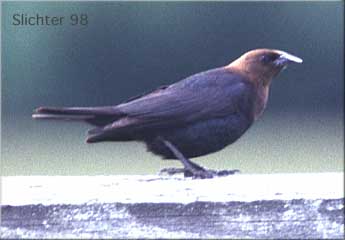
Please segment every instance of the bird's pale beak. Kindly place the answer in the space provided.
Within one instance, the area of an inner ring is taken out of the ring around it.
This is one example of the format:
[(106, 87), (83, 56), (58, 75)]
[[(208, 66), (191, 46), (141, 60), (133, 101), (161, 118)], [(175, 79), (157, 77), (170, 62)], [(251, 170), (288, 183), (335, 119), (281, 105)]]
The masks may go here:
[(291, 54), (285, 52), (281, 52), (280, 55), (280, 57), (273, 62), (278, 66), (284, 66), (291, 62), (296, 63), (302, 63), (303, 61), (302, 59), (298, 57)]

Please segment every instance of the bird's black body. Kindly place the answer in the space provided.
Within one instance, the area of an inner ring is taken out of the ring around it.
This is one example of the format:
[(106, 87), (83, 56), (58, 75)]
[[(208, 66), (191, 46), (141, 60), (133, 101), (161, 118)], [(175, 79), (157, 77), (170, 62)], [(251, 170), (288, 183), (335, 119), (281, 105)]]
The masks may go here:
[(66, 109), (47, 109), (44, 113), (55, 114), (59, 111), (64, 114), (84, 116), (86, 121), (98, 127), (90, 131), (88, 142), (114, 141), (130, 141), (134, 140), (143, 141), (147, 144), (149, 151), (162, 156), (167, 159), (176, 159), (174, 155), (157, 137), (161, 137), (174, 143), (179, 150), (187, 157), (195, 157), (218, 151), (237, 140), (253, 122), (252, 110), (254, 101), (251, 83), (238, 74), (230, 72), (222, 68), (218, 68), (194, 75), (169, 86), (162, 87), (145, 95), (140, 96), (113, 107)]
[(130, 99), (118, 105), (102, 107), (62, 108), (41, 107), (37, 109), (33, 116), (34, 118), (45, 119), (81, 120), (96, 126), (88, 132), (87, 142), (91, 143), (107, 141), (141, 141), (146, 143), (148, 150), (167, 159), (179, 159), (183, 164), (186, 170), (194, 176), (212, 177), (215, 173), (208, 171), (187, 159), (204, 155), (218, 151), (237, 140), (251, 125), (264, 110), (267, 100), (270, 82), (288, 62), (301, 62), (301, 59), (278, 50), (260, 49), (248, 52), (227, 66), (199, 73), (168, 86), (164, 86), (150, 92)]
[[(153, 130), (153, 134), (146, 131), (143, 134), (144, 141), (147, 145), (149, 150), (154, 153), (162, 156), (167, 159), (176, 159), (176, 157), (156, 136), (160, 136), (174, 143), (177, 148), (187, 157), (191, 158), (201, 156), (218, 151), (237, 140), (250, 126), (254, 120), (251, 114), (253, 106), (253, 101), (248, 94), (251, 89), (251, 85), (240, 76), (226, 71), (222, 69), (215, 69), (192, 76), (175, 84), (171, 87), (176, 93), (176, 97), (178, 97), (179, 89), (185, 88), (189, 89), (194, 98), (198, 98), (198, 104), (195, 110), (190, 106), (180, 106), (189, 110), (190, 120), (186, 119), (183, 123), (172, 124), (161, 129)], [(247, 98), (247, 100), (238, 105), (236, 109), (233, 106), (236, 101), (241, 101)], [(207, 108), (206, 116), (201, 117), (200, 111)], [(215, 88), (206, 94), (205, 89)], [(200, 115), (197, 119), (190, 115), (197, 115)], [(144, 136), (150, 136), (149, 138)]]
[[(225, 117), (210, 119), (193, 123), (183, 127), (168, 129), (159, 132), (158, 134), (164, 138), (174, 143), (175, 145), (186, 157), (191, 158), (201, 156), (218, 151), (237, 140), (248, 128), (252, 122), (240, 114), (236, 113)], [(159, 138), (155, 137), (144, 139), (150, 151), (167, 159), (176, 159), (176, 156), (161, 142)]]

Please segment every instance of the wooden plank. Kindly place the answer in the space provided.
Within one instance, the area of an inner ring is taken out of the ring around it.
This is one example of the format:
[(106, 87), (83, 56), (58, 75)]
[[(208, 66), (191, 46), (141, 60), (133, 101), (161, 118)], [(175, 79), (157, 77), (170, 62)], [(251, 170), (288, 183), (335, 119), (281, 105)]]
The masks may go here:
[(344, 238), (344, 212), (343, 173), (317, 173), (315, 174), (287, 174), (249, 175), (239, 174), (222, 178), (193, 180), (179, 177), (145, 176), (82, 176), (78, 177), (62, 176), (45, 177), (41, 176), (25, 177), (2, 177), (1, 238), (69, 238), (74, 237), (99, 238), (268, 238)]

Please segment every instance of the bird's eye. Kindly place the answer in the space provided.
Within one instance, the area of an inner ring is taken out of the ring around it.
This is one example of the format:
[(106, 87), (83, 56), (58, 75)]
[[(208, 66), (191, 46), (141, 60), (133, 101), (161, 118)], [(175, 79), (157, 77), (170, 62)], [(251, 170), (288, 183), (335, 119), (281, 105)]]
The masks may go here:
[(278, 54), (274, 53), (268, 53), (270, 54), (265, 54), (262, 56), (261, 56), (260, 60), (264, 63), (270, 63), (276, 60), (279, 56)]

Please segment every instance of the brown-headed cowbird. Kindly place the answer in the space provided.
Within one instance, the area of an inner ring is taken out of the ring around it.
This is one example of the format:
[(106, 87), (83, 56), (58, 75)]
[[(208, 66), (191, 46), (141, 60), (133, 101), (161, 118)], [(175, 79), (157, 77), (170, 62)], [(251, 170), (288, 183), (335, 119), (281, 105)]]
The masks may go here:
[(185, 176), (190, 176), (202, 178), (231, 174), (238, 170), (220, 171), (207, 170), (187, 159), (204, 155), (218, 151), (237, 140), (264, 111), (268, 98), (270, 84), (274, 77), (291, 62), (302, 63), (301, 59), (288, 53), (279, 50), (265, 49), (256, 49), (246, 53), (228, 65), (203, 72), (193, 75), (171, 85), (161, 87), (148, 93), (130, 99), (118, 105), (101, 107), (77, 107), (67, 108), (41, 107), (35, 110), (33, 118), (44, 119), (79, 120), (97, 126), (88, 132), (87, 143), (93, 143), (107, 141), (142, 141), (146, 143), (148, 150), (167, 159), (179, 159), (185, 168), (182, 169), (172, 169), (164, 170), (169, 173), (184, 172)]

